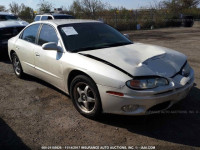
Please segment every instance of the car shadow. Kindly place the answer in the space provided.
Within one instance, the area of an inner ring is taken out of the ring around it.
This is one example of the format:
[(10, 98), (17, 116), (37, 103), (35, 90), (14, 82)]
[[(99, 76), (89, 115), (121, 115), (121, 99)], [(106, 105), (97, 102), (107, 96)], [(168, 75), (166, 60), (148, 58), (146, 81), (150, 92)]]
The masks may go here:
[(30, 150), (30, 148), (23, 143), (23, 142), (16, 134), (6, 123), (3, 119), (0, 118), (0, 149), (3, 150)]
[(69, 99), (70, 97), (70, 96), (64, 92), (52, 85), (47, 82), (45, 82), (45, 81), (33, 76), (26, 74), (23, 78), (22, 80), (28, 81), (37, 82), (37, 83), (52, 89), (68, 97)]
[(183, 100), (175, 105), (170, 109), (161, 113), (144, 116), (123, 116), (106, 114), (101, 117), (98, 121), (99, 122), (117, 127), (126, 129), (131, 132), (160, 140), (191, 146), (200, 146), (200, 139), (198, 133), (200, 133), (200, 89), (193, 87), (189, 95)]

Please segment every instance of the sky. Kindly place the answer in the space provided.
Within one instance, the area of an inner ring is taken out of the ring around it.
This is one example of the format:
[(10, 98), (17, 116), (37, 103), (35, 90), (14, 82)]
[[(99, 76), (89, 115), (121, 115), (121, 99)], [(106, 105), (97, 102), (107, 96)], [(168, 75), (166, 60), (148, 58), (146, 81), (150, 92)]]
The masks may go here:
[[(160, 0), (102, 0), (102, 1), (110, 4), (110, 6), (115, 7), (124, 7), (128, 9), (137, 9), (143, 7), (148, 7), (150, 4), (155, 2), (156, 1), (162, 1)], [(34, 9), (35, 10), (37, 10), (37, 4), (41, 1), (39, 0), (0, 0), (0, 5), (2, 5), (6, 6), (7, 9), (10, 2), (15, 2), (19, 4), (24, 3), (25, 5), (30, 7)], [(67, 8), (72, 4), (74, 0), (45, 0), (47, 1), (51, 3), (52, 3), (55, 8), (60, 8), (58, 7), (63, 6)]]

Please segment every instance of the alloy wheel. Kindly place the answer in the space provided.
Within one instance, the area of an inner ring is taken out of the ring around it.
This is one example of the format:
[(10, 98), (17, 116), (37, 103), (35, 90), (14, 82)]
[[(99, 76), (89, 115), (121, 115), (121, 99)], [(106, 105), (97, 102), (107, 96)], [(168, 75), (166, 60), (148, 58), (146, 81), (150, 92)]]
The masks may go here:
[(74, 88), (74, 95), (75, 101), (77, 105), (82, 111), (86, 113), (90, 113), (95, 109), (95, 105), (96, 101), (95, 94), (92, 88), (87, 84), (83, 82), (80, 82), (76, 84)]
[(21, 72), (21, 67), (20, 62), (17, 56), (15, 55), (14, 54), (13, 61), (13, 65), (15, 73), (19, 76)]

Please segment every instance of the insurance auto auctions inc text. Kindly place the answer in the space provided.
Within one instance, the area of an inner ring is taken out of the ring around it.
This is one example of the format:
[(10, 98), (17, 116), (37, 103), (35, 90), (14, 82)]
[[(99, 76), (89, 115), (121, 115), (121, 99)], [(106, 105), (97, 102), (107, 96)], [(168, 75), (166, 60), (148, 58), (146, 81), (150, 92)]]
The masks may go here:
[(155, 146), (42, 146), (41, 149), (46, 150), (63, 150), (61, 149), (66, 150), (79, 150), (77, 149), (86, 150), (154, 150), (155, 148)]

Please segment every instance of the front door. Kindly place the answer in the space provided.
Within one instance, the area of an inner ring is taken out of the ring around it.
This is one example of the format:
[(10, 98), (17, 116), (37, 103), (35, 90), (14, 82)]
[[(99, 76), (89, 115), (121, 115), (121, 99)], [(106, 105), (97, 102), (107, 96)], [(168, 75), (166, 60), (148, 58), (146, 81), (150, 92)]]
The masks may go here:
[(36, 76), (48, 82), (61, 89), (63, 89), (64, 85), (63, 80), (62, 63), (61, 60), (63, 53), (61, 52), (57, 52), (57, 50), (44, 50), (42, 47), (43, 44), (50, 42), (54, 42), (58, 44), (58, 40), (59, 41), (55, 30), (52, 26), (45, 24), (43, 24), (38, 38), (38, 44), (35, 49), (35, 62)]

